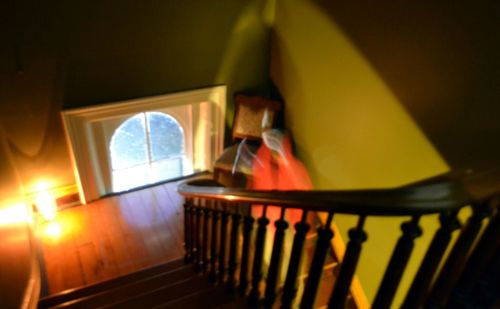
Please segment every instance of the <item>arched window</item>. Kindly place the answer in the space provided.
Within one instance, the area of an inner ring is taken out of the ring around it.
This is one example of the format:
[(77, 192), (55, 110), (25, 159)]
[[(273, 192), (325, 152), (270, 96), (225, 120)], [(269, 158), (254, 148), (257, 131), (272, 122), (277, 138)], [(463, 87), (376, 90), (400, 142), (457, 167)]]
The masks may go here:
[(117, 128), (112, 136), (109, 147), (112, 175), (112, 184), (114, 193), (145, 185), (183, 176), (186, 169), (193, 169), (186, 166), (187, 162), (185, 154), (185, 140), (183, 128), (175, 118), (167, 114), (159, 112), (143, 112), (130, 117)]
[(73, 158), (76, 180), (81, 201), (85, 204), (108, 194), (179, 176), (185, 176), (212, 169), (214, 160), (219, 157), (223, 150), (226, 95), (226, 85), (193, 90), (66, 110), (62, 112), (64, 126), (69, 142), (70, 151)]

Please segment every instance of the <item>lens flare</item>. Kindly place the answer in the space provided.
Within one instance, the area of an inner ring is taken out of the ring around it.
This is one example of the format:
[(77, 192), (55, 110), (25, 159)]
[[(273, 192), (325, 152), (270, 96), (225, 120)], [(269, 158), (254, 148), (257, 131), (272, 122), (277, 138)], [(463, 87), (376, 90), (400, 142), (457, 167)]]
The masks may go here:
[(62, 232), (62, 228), (59, 222), (55, 221), (51, 221), (53, 222), (50, 222), (45, 226), (44, 233), (47, 236), (53, 238), (57, 238), (61, 236)]

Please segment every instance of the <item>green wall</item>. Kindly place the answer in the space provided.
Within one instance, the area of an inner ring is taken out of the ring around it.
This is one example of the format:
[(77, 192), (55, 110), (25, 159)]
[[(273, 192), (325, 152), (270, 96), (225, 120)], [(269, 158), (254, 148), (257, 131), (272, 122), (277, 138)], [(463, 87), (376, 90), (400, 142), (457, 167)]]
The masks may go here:
[(273, 1), (259, 0), (222, 1), (218, 0), (196, 1), (116, 1), (42, 1), (27, 0), (23, 1), (3, 1), (0, 5), (0, 32), (4, 38), (0, 43), (0, 122), (22, 181), (28, 191), (37, 179), (48, 178), (56, 186), (74, 184), (74, 178), (60, 118), (60, 111), (64, 108), (83, 106), (204, 87), (219, 84), (226, 84), (228, 88), (228, 125), (233, 116), (232, 95), (237, 92), (265, 94), (268, 90), (269, 78), (269, 37), (273, 14)]
[[(388, 188), (400, 185), (442, 173), (448, 170), (447, 164), (406, 110), (398, 97), (356, 45), (325, 9), (314, 1), (307, 0), (287, 1), (277, 1), (272, 53), (271, 74), (286, 103), (286, 122), (296, 142), (299, 155), (308, 168), (316, 189)], [(392, 249), (400, 232), (401, 218), (375, 219), (369, 218), (365, 224), (370, 236), (359, 264), (358, 275), (369, 301), (372, 301)], [(416, 254), (409, 268), (409, 275), (403, 278), (402, 288), (406, 287), (432, 234), (428, 232), (417, 241)], [(347, 230), (355, 225), (355, 217), (337, 215), (335, 219), (342, 236), (345, 240)], [(429, 232), (435, 228), (436, 217), (426, 218), (422, 224)], [(403, 295), (398, 294), (397, 304)]]

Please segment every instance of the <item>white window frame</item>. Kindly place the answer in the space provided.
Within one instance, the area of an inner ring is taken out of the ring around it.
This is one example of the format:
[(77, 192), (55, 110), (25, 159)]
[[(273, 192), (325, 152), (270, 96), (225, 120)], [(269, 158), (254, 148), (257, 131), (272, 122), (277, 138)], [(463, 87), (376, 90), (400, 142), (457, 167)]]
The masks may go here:
[[(143, 98), (123, 101), (100, 105), (61, 111), (63, 122), (81, 202), (84, 204), (110, 193), (111, 184), (110, 165), (107, 148), (103, 150), (102, 146), (108, 147), (110, 135), (108, 130), (104, 130), (101, 124), (108, 120), (112, 121), (118, 117), (132, 116), (140, 112), (157, 111), (170, 107), (189, 105), (195, 107), (192, 112), (193, 120), (193, 146), (194, 166), (194, 170), (212, 170), (214, 161), (223, 152), (224, 132), (224, 123), (226, 108), (226, 85)], [(184, 124), (179, 121), (184, 128)], [(105, 135), (103, 131), (108, 131)]]

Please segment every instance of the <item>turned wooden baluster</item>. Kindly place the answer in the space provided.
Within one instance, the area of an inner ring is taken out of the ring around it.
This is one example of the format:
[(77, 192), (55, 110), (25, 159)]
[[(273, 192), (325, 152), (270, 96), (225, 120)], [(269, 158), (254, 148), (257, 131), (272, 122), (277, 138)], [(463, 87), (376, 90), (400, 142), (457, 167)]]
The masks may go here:
[(192, 258), (192, 245), (191, 224), (192, 226), (191, 217), (191, 206), (192, 202), (191, 199), (187, 198), (185, 199), (184, 208), (184, 245), (185, 253), (184, 260), (186, 264), (190, 262)]
[(203, 234), (202, 255), (202, 270), (204, 274), (207, 270), (209, 261), (208, 253), (209, 233), (209, 221), (210, 219), (211, 211), (208, 207), (207, 203), (206, 203), (203, 210)]
[(238, 239), (240, 234), (239, 229), (241, 219), (241, 215), (238, 213), (233, 213), (231, 217), (231, 223), (232, 221), (231, 229), (231, 233), (229, 253), (228, 272), (227, 288), (229, 292), (233, 293), (235, 289), (236, 283), (237, 256), (238, 248)]
[(308, 223), (306, 222), (307, 218), (307, 211), (303, 210), (301, 221), (295, 224), (295, 234), (292, 248), (290, 258), (288, 269), (285, 281), (281, 303), (282, 308), (291, 308), (297, 292), (297, 284), (300, 266), (303, 254), (302, 254), (307, 233), (310, 227)]
[(366, 241), (367, 235), (363, 228), (366, 217), (360, 215), (356, 228), (349, 230), (349, 240), (343, 260), (341, 265), (336, 283), (329, 301), (328, 308), (344, 308), (345, 303), (359, 258), (362, 247), (362, 243)]
[(334, 235), (333, 231), (330, 228), (334, 213), (330, 212), (324, 226), (318, 229), (318, 237), (314, 254), (309, 272), (301, 303), (299, 308), (313, 308), (319, 284), (322, 276), (325, 259), (330, 247), (330, 241)]
[(218, 247), (218, 221), (221, 213), (217, 210), (217, 202), (213, 202), (213, 207), (214, 207), (212, 215), (211, 236), (211, 248), (210, 261), (211, 267), (210, 265), (209, 279), (211, 282), (215, 282), (217, 278), (217, 267), (218, 251), (217, 253)]
[(255, 306), (259, 304), (260, 295), (259, 286), (260, 282), (262, 278), (262, 271), (264, 252), (265, 240), (266, 236), (267, 226), (269, 223), (269, 219), (266, 218), (267, 205), (263, 206), (262, 216), (257, 220), (258, 224), (256, 240), (255, 251), (252, 270), (252, 283), (250, 292), (249, 297), (249, 305)]
[(265, 293), (265, 299), (264, 303), (266, 308), (271, 308), (275, 300), (276, 296), (276, 291), (281, 267), (285, 234), (285, 231), (288, 227), (288, 223), (284, 219), (286, 209), (283, 207), (281, 211), (280, 219), (275, 222), (275, 227), (276, 227), (272, 252), (269, 268), (267, 276), (266, 286)]
[(455, 284), (465, 265), (465, 261), (472, 246), (482, 226), (483, 221), (487, 216), (491, 215), (491, 209), (488, 203), (484, 203), (473, 206), (473, 213), (464, 226), (456, 242), (447, 258), (445, 263), (440, 272), (433, 287), (426, 306), (442, 307), (444, 306), (452, 289)]
[(254, 223), (254, 219), (251, 215), (251, 204), (248, 210), (248, 212), (244, 218), (243, 233), (243, 239), (241, 261), (240, 274), (239, 279), (240, 277), (239, 291), (242, 296), (246, 294), (248, 283), (249, 256), (250, 252), (250, 245)]
[(387, 267), (383, 278), (372, 306), (374, 308), (390, 308), (392, 302), (396, 291), (408, 262), (414, 247), (414, 240), (422, 234), (422, 230), (418, 224), (420, 217), (418, 216), (414, 216), (411, 221), (404, 222), (401, 226), (403, 233), (399, 239), (393, 252), (389, 263)]
[(191, 201), (191, 209), (189, 213), (189, 214), (191, 218), (191, 263), (196, 264), (197, 247), (197, 233), (198, 229), (196, 225), (196, 200), (194, 197)]
[(202, 210), (199, 205), (196, 209), (196, 222), (195, 227), (196, 225), (195, 238), (196, 248), (195, 257), (195, 261), (194, 268), (197, 273), (201, 271), (202, 259), (201, 241), (202, 219)]
[(196, 214), (195, 201), (194, 197), (191, 201), (190, 212), (189, 210), (190, 224), (191, 245), (190, 248), (190, 261), (191, 263), (195, 263), (196, 259), (196, 233), (197, 229), (196, 224)]
[(487, 265), (491, 262), (497, 249), (500, 245), (500, 209), (498, 209), (490, 220), (473, 252), (467, 261), (465, 268), (453, 292), (452, 300), (457, 301), (470, 294), (476, 286)]
[(221, 215), (220, 238), (219, 262), (219, 280), (221, 283), (225, 281), (224, 280), (227, 264), (226, 266), (226, 256), (227, 238), (227, 234), (228, 220), (229, 214), (227, 210), (224, 206)]
[(440, 227), (436, 233), (427, 251), (420, 267), (410, 288), (402, 306), (404, 308), (418, 308), (422, 306), (427, 296), (432, 279), (446, 250), (451, 239), (452, 232), (460, 227), (460, 224), (457, 219), (457, 211), (440, 215)]

